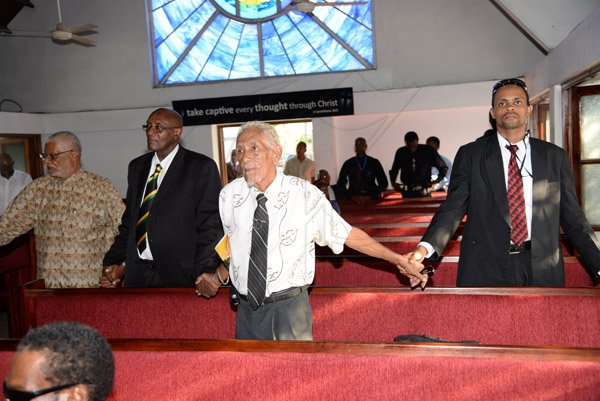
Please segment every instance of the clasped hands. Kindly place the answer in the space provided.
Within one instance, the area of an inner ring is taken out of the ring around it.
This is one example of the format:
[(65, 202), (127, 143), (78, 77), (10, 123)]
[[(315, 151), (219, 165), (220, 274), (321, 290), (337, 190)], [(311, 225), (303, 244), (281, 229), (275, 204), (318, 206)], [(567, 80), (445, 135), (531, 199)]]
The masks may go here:
[(424, 290), (429, 277), (428, 275), (420, 272), (424, 269), (423, 263), (425, 256), (418, 248), (416, 250), (400, 257), (399, 263), (396, 264), (397, 268), (399, 269), (400, 273), (408, 277), (410, 282), (410, 287), (413, 289), (419, 286), (423, 290)]
[(99, 286), (103, 288), (115, 288), (120, 286), (123, 277), (125, 272), (125, 264), (118, 265), (111, 265), (103, 267), (102, 275), (99, 280)]
[(216, 273), (204, 273), (199, 276), (198, 277), (195, 282), (196, 291), (195, 291), (198, 296), (202, 296), (206, 298), (210, 298), (216, 295), (218, 291), (222, 284), (222, 277), (225, 276), (226, 277), (224, 283), (227, 284), (228, 275), (228, 271), (222, 263), (217, 269)]

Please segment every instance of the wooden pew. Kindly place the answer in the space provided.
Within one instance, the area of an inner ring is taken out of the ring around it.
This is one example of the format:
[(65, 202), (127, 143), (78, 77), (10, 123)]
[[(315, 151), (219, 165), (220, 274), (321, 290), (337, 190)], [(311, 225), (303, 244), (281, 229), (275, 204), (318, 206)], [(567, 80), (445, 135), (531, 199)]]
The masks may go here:
[[(247, 400), (359, 400), (368, 399), (384, 401), (401, 400), (482, 400), (501, 401), (516, 399), (523, 401), (597, 400), (600, 386), (600, 349), (483, 346), (408, 344), (246, 341), (224, 340), (110, 340), (116, 360), (115, 388), (109, 400), (117, 401), (155, 399), (166, 399), (174, 401), (242, 399)], [(8, 362), (13, 353), (14, 343), (0, 343), (0, 374), (6, 377)]]
[(0, 301), (3, 309), (7, 312), (9, 337), (18, 337), (24, 333), (25, 328), (20, 326), (21, 319), (20, 318), (24, 313), (24, 308), (20, 294), (21, 288), (23, 284), (36, 278), (37, 272), (37, 260), (35, 244), (35, 237), (33, 231), (31, 231), (15, 239), (9, 244), (0, 247)]
[[(325, 288), (313, 288), (310, 296), (314, 318), (313, 331), (315, 341), (345, 341), (390, 342), (399, 334), (424, 334), (449, 340), (477, 340), (485, 344), (600, 348), (600, 289), (536, 288), (429, 288), (424, 291), (412, 291), (406, 288)], [(235, 312), (229, 303), (228, 289), (222, 289), (214, 299), (206, 300), (195, 296), (192, 289), (25, 289), (25, 299), (28, 306), (27, 323), (31, 328), (56, 320), (69, 320), (82, 322), (97, 328), (108, 338), (234, 338)]]

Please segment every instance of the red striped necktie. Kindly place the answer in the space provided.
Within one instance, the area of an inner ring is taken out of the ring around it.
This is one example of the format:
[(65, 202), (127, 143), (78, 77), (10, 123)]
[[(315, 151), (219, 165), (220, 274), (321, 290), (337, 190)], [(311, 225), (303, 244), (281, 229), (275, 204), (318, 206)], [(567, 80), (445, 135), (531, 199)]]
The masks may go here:
[(517, 162), (516, 153), (518, 149), (518, 145), (506, 145), (506, 148), (512, 153), (509, 161), (508, 176), (508, 202), (512, 228), (511, 235), (511, 239), (517, 246), (521, 246), (524, 241), (528, 238), (528, 231), (524, 197), (523, 182), (520, 170)]

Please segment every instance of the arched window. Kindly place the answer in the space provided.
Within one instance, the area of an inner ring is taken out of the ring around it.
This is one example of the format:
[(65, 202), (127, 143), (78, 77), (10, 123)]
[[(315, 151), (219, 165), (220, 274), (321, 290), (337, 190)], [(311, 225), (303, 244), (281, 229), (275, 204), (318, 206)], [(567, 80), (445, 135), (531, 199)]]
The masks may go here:
[(238, 79), (245, 79), (345, 71), (374, 69), (373, 33), (371, 0), (346, 3), (341, 2), (297, 0), (150, 0), (155, 86), (164, 86)]

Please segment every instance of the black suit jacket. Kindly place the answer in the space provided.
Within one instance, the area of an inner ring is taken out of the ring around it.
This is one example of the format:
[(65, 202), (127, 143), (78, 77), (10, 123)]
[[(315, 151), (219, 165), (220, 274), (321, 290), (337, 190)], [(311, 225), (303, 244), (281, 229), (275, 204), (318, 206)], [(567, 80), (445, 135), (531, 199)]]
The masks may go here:
[[(466, 213), (467, 218), (461, 243), (457, 286), (515, 286), (508, 253), (511, 229), (502, 158), (496, 134), (476, 141), (461, 147), (456, 156), (448, 196), (435, 215), (422, 240), (431, 244), (439, 256)], [(599, 244), (578, 203), (571, 170), (564, 151), (555, 145), (532, 138), (530, 142), (533, 182), (533, 210), (531, 234), (531, 248), (533, 275), (532, 284), (536, 286), (564, 286), (564, 270), (560, 239), (560, 226), (580, 254), (592, 277), (597, 277), (600, 269), (600, 257)]]
[[(223, 235), (218, 209), (218, 198), (221, 187), (217, 167), (213, 160), (203, 155), (187, 150), (180, 146), (161, 184), (151, 207), (148, 231), (150, 247), (158, 273), (168, 287), (185, 287), (194, 286), (195, 278), (204, 272), (214, 272), (218, 261), (214, 247)], [(125, 285), (129, 287), (140, 287), (145, 285), (142, 273), (134, 262), (139, 258), (135, 242), (135, 230), (138, 211), (145, 187), (145, 182), (149, 173), (153, 153), (148, 153), (131, 161), (128, 170), (128, 186), (125, 212), (117, 235), (103, 262), (105, 266), (126, 262)]]

